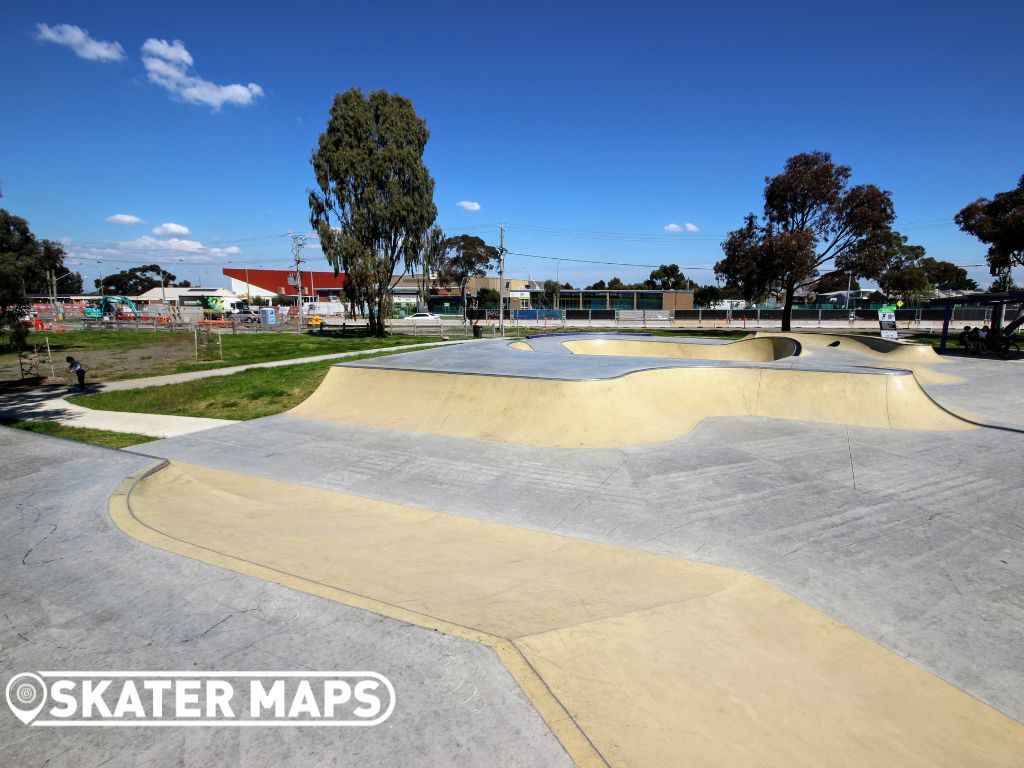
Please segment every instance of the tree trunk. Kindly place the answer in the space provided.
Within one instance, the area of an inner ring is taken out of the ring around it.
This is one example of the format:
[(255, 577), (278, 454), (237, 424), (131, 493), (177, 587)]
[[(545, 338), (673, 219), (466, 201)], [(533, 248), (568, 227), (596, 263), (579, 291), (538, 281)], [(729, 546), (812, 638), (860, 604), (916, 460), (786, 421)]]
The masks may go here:
[(794, 285), (791, 284), (786, 286), (785, 298), (782, 321), (782, 332), (791, 332), (791, 318), (792, 314), (795, 289)]

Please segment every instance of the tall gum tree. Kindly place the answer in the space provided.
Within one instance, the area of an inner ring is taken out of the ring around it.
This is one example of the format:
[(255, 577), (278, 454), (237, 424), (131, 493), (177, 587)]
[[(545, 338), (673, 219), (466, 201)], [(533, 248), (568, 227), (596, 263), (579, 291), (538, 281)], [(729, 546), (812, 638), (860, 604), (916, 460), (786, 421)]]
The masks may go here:
[(724, 259), (715, 265), (716, 275), (728, 285), (736, 286), (747, 300), (752, 300), (776, 291), (785, 293), (782, 330), (790, 331), (794, 297), (797, 289), (811, 284), (821, 278), (821, 268), (832, 261), (832, 268), (825, 273), (848, 273), (855, 277), (875, 279), (884, 271), (890, 257), (891, 227), (895, 217), (891, 194), (871, 184), (850, 185), (851, 167), (833, 163), (830, 153), (816, 151), (795, 155), (787, 160), (783, 173), (765, 178), (763, 222), (751, 213), (746, 218), (743, 227), (730, 233), (722, 244)]
[(438, 213), (433, 200), (434, 182), (422, 158), (429, 134), (425, 121), (417, 115), (410, 100), (380, 89), (366, 96), (356, 87), (334, 97), (326, 130), (320, 135), (318, 147), (311, 158), (318, 189), (309, 192), (310, 222), (318, 234), (323, 252), (336, 273), (346, 273), (346, 296), (352, 304), (366, 305), (370, 331), (379, 337), (385, 334), (384, 320), (390, 313), (393, 286), (418, 261), (426, 236)]

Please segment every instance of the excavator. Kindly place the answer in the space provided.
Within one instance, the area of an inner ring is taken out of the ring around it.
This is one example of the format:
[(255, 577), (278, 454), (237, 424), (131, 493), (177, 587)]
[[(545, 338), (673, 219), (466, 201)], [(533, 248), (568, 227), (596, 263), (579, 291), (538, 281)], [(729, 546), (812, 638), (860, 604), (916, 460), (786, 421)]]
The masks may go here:
[[(133, 302), (125, 296), (102, 296), (97, 305), (87, 306), (84, 311), (85, 317), (93, 319), (114, 318), (121, 320), (140, 319), (139, 313)], [(124, 307), (128, 312), (122, 312), (119, 307)]]

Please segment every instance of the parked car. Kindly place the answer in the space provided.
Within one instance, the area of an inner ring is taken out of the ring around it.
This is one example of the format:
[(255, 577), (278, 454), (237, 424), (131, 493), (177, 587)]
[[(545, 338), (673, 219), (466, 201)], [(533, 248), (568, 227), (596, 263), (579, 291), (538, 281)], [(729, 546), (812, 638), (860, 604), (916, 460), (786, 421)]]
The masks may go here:
[(435, 320), (439, 320), (442, 318), (440, 316), (432, 313), (426, 312), (419, 312), (412, 315), (411, 318), (414, 322), (416, 321)]
[(241, 309), (231, 315), (232, 319), (238, 322), (250, 324), (252, 323), (259, 324), (261, 321), (259, 313), (255, 310), (251, 309)]

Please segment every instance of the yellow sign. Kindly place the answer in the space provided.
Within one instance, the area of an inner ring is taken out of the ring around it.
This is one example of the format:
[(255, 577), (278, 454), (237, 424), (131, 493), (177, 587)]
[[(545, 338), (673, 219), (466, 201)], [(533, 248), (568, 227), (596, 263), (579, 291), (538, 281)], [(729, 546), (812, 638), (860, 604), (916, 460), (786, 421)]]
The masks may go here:
[(902, 300), (898, 300), (896, 304), (897, 307), (902, 307), (904, 303)]

